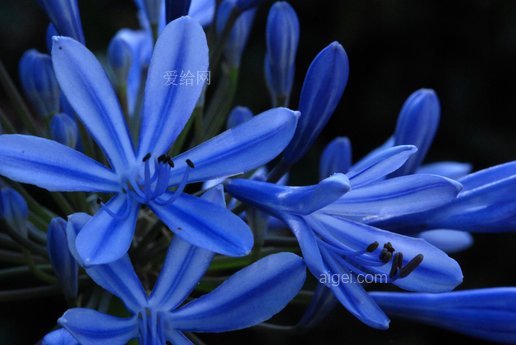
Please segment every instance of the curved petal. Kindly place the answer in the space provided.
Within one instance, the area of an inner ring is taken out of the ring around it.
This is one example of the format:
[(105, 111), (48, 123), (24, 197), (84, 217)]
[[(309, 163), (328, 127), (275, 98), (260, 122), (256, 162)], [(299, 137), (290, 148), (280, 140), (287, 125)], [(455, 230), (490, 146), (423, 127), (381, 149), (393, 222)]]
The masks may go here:
[(443, 229), (437, 229), (435, 230), (431, 230), (420, 233), (417, 236), (424, 239), (431, 244), (442, 250), (447, 253), (453, 253), (462, 251), (467, 249), (472, 246), (474, 241), (472, 236), (470, 233), (462, 231)]
[[(140, 159), (148, 153), (151, 152), (158, 156), (168, 151), (170, 145), (177, 137), (190, 117), (204, 86), (204, 81), (198, 80), (198, 73), (208, 72), (208, 47), (203, 29), (196, 21), (189, 17), (182, 17), (169, 23), (161, 33), (154, 48), (153, 55), (151, 59), (145, 91), (138, 155)], [(166, 80), (167, 73), (174, 73), (177, 80)], [(181, 75), (193, 74), (192, 78), (186, 79)]]
[(320, 211), (329, 214), (333, 214), (369, 223), (382, 220), (385, 225), (389, 218), (424, 211), (444, 205), (454, 200), (462, 188), (459, 183), (441, 176), (417, 174), (388, 179), (380, 182), (357, 189), (353, 189), (335, 202)]
[(253, 245), (253, 237), (251, 232), (247, 225), (237, 216), (227, 209), (213, 203), (183, 193), (173, 204), (163, 206), (153, 202), (149, 205), (158, 216), (176, 235), (192, 244), (220, 254), (231, 256), (243, 256), (249, 253)]
[(377, 301), (388, 314), (405, 318), (440, 327), (468, 335), (484, 339), (490, 342), (511, 343), (516, 343), (516, 288), (508, 287), (506, 288), (494, 288), (460, 291), (440, 294), (406, 293), (372, 292), (371, 296)]
[(170, 185), (178, 184), (188, 166), (185, 159), (190, 159), (196, 166), (189, 172), (189, 182), (195, 182), (202, 181), (218, 177), (227, 176), (238, 174), (260, 166), (272, 160), (282, 151), (291, 139), (295, 129), (298, 116), (298, 113), (285, 108), (275, 108), (254, 117), (250, 120), (232, 129), (227, 130), (219, 135), (184, 153), (173, 159), (177, 166), (171, 172)]
[[(124, 256), (111, 264), (99, 265), (94, 265), (89, 267), (85, 267), (87, 273), (97, 284), (122, 300), (129, 310), (135, 312), (146, 305), (146, 294), (135, 272), (131, 262), (128, 256)], [(69, 216), (67, 226), (67, 237), (68, 245), (72, 254), (76, 259), (81, 260), (76, 249), (76, 238), (86, 224), (90, 221), (92, 217), (84, 213), (76, 213)]]
[(292, 187), (279, 185), (265, 182), (243, 179), (230, 180), (225, 183), (226, 189), (230, 194), (239, 199), (254, 206), (264, 209), (271, 213), (276, 214), (280, 212), (299, 214), (310, 214), (334, 202), (349, 190), (350, 186), (346, 175), (342, 174), (334, 174), (315, 185), (300, 187)]
[[(194, 246), (175, 235), (170, 244), (167, 255), (158, 279), (153, 289), (150, 297), (149, 304), (161, 310), (170, 310), (175, 308), (185, 300), (200, 280), (208, 268), (215, 254), (211, 251)], [(225, 208), (224, 192), (222, 186), (217, 186), (205, 193), (201, 198)]]
[(188, 15), (195, 19), (202, 25), (209, 25), (212, 21), (214, 16), (215, 10), (215, 0), (192, 0), (190, 6), (189, 10)]
[(32, 184), (50, 191), (91, 191), (112, 192), (120, 190), (118, 176), (97, 162), (77, 151), (51, 140), (32, 136), (13, 134), (15, 135), (0, 135), (0, 174), (13, 180), (19, 182)]
[[(390, 243), (395, 250), (403, 254), (402, 267), (404, 267), (419, 254), (423, 255), (423, 261), (407, 276), (400, 278), (398, 274), (394, 275), (392, 283), (406, 290), (424, 292), (445, 292), (450, 291), (462, 282), (462, 272), (458, 263), (442, 251), (423, 240), (389, 232), (363, 224), (345, 219), (321, 214), (311, 215), (308, 222), (321, 238), (335, 248), (337, 255), (341, 252), (346, 261), (360, 270), (376, 274), (382, 274), (385, 278), (390, 277), (391, 268), (393, 264), (392, 259), (384, 264), (379, 257), (384, 244)], [(379, 244), (378, 248), (371, 252), (366, 252), (366, 248), (375, 241)]]
[(415, 173), (422, 174), (431, 174), (443, 176), (448, 178), (457, 180), (461, 178), (470, 173), (472, 169), (472, 165), (468, 163), (465, 163), (450, 161), (435, 162), (437, 163), (426, 164), (420, 167)]
[(110, 263), (117, 260), (127, 253), (131, 243), (136, 224), (137, 215), (139, 210), (139, 205), (123, 194), (119, 194), (108, 203), (101, 208), (83, 228), (77, 237), (76, 244), (77, 251), (85, 266)]
[(59, 37), (55, 36), (52, 51), (52, 59), (57, 79), (67, 99), (90, 133), (102, 149), (115, 171), (123, 171), (134, 162), (134, 152), (121, 109), (110, 82), (104, 70), (93, 54), (79, 42), (67, 37)]
[(265, 321), (282, 310), (297, 294), (303, 285), (306, 277), (306, 270), (302, 259), (293, 253), (279, 253), (268, 256), (237, 272), (213, 291), (187, 304), (178, 310), (167, 314), (165, 321), (177, 329), (201, 332), (221, 332), (246, 328)]
[(104, 314), (91, 309), (79, 308), (70, 309), (58, 320), (59, 324), (74, 336), (78, 340), (81, 345), (125, 345), (131, 339), (137, 337), (138, 327), (136, 317), (130, 318), (120, 318)]
[(376, 153), (368, 156), (367, 160), (362, 160), (360, 165), (354, 165), (347, 174), (352, 184), (353, 188), (358, 188), (375, 182), (381, 179), (390, 173), (397, 170), (401, 166), (417, 151), (417, 147), (410, 145), (400, 145), (377, 151)]
[(513, 161), (487, 168), (473, 173), (466, 176), (460, 179), (460, 181), (464, 187), (464, 193), (469, 192), (473, 190), (487, 185), (510, 177), (516, 175), (516, 161)]

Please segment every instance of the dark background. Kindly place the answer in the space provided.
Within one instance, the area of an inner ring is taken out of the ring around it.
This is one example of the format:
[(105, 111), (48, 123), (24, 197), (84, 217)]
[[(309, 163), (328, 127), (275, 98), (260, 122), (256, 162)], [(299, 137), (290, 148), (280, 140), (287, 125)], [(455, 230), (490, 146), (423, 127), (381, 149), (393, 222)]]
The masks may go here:
[[(296, 82), (291, 106), (296, 106), (304, 74), (312, 58), (326, 45), (337, 39), (346, 48), (350, 61), (350, 77), (345, 94), (333, 118), (315, 146), (301, 163), (293, 177), (295, 183), (311, 183), (317, 179), (318, 157), (323, 147), (335, 136), (346, 135), (352, 139), (355, 160), (386, 140), (394, 129), (398, 111), (406, 97), (417, 88), (426, 87), (436, 89), (442, 105), (441, 126), (427, 161), (456, 160), (471, 162), (478, 169), (515, 159), (516, 98), (516, 1), (448, 1), (298, 0), (293, 3), (301, 22), (301, 40), (298, 53)], [(445, 331), (400, 320), (393, 320), (390, 332), (372, 331), (348, 315), (341, 307), (319, 329), (300, 336), (290, 336), (249, 331), (220, 335), (210, 335), (203, 338), (213, 344), (367, 344), (380, 342), (384, 344), (433, 344), (441, 341), (479, 343)], [(477, 235), (475, 248), (455, 256), (462, 266), (465, 278), (462, 288), (473, 288), (514, 285), (516, 281), (514, 266), (516, 239), (514, 234)], [(0, 56), (13, 76), (17, 77), (17, 61), (25, 50), (34, 47), (45, 51), (46, 17), (34, 0), (2, 0), (0, 4)], [(31, 344), (52, 327), (66, 306), (60, 298), (50, 298), (45, 300), (0, 304), (0, 344)], [(103, 52), (113, 34), (121, 27), (136, 27), (135, 7), (130, 0), (79, 0), (87, 44), (94, 51)], [(265, 20), (270, 2), (259, 10), (248, 48), (244, 56), (237, 102), (258, 112), (268, 108), (268, 98), (262, 74), (265, 48), (264, 35)], [(0, 104), (8, 108), (6, 98), (1, 94)], [(295, 307), (286, 312), (295, 316), (300, 310)]]

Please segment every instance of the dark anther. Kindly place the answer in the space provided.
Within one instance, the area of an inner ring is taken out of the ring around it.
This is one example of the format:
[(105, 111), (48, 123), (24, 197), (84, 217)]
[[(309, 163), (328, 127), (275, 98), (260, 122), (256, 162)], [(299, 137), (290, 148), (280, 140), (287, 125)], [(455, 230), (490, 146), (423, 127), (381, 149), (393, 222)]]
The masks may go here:
[(367, 252), (373, 252), (375, 250), (379, 247), (379, 243), (376, 241), (368, 245), (368, 247), (366, 249)]
[(194, 168), (195, 166), (193, 162), (189, 159), (186, 159), (186, 161), (187, 165), (191, 168)]
[(151, 153), (147, 153), (143, 158), (143, 160), (141, 161), (145, 162), (150, 159), (151, 155)]
[(389, 252), (393, 253), (395, 250), (391, 243), (389, 242), (388, 242), (384, 244), (384, 248), (386, 248)]
[(381, 261), (385, 263), (389, 262), (392, 256), (392, 253), (387, 250), (389, 249), (385, 248), (381, 250), (381, 252), (379, 257)]
[(391, 269), (389, 275), (392, 279), (395, 276), (398, 271), (398, 269), (401, 269), (403, 257), (403, 255), (401, 252), (397, 252), (394, 256), (392, 263)]
[(407, 276), (411, 273), (420, 265), (423, 260), (424, 256), (421, 254), (419, 254), (416, 256), (405, 265), (400, 271), (400, 278), (403, 278)]
[(173, 168), (174, 167), (174, 163), (172, 159), (170, 158), (167, 162), (170, 167)]
[(403, 265), (403, 254), (401, 252), (397, 252), (394, 259), (396, 265), (398, 269), (401, 269)]
[(96, 199), (96, 203), (99, 205), (103, 203), (102, 199), (99, 197)]
[(166, 162), (167, 156), (166, 154), (163, 154), (158, 157), (158, 162), (161, 163), (162, 163)]

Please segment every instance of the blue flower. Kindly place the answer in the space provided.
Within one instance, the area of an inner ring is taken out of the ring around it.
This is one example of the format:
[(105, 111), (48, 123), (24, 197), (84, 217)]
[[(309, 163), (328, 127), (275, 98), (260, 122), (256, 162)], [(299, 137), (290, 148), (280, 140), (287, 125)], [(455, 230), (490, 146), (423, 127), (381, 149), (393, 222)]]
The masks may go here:
[(67, 36), (83, 43), (85, 42), (77, 0), (38, 0), (38, 2), (43, 8), (52, 22), (58, 34), (62, 36)]
[(60, 89), (54, 73), (51, 59), (49, 55), (40, 53), (32, 49), (23, 54), (19, 64), (19, 72), (21, 84), (25, 94), (37, 115), (43, 118), (49, 117), (59, 112), (60, 102)]
[(57, 78), (65, 95), (88, 130), (108, 159), (111, 169), (74, 150), (50, 140), (26, 135), (0, 135), (0, 174), (19, 182), (29, 183), (51, 191), (80, 191), (110, 193), (114, 196), (105, 204), (99, 199), (100, 209), (77, 238), (77, 250), (87, 265), (112, 262), (125, 254), (130, 246), (140, 204), (146, 204), (178, 236), (198, 246), (223, 254), (236, 256), (248, 253), (252, 246), (252, 235), (246, 224), (228, 210), (182, 192), (187, 184), (240, 173), (264, 164), (279, 154), (291, 139), (297, 122), (297, 113), (284, 108), (277, 108), (256, 116), (250, 121), (226, 132), (172, 159), (166, 153), (187, 122), (204, 86), (202, 82), (191, 85), (166, 85), (163, 76), (168, 71), (206, 71), (208, 67), (208, 51), (205, 35), (200, 25), (188, 17), (183, 17), (169, 24), (162, 33), (156, 44), (150, 65), (143, 104), (142, 123), (139, 137), (138, 150), (134, 150), (120, 107), (106, 74), (94, 56), (80, 43), (70, 38), (56, 37), (52, 53)]
[(61, 328), (51, 332), (46, 335), (42, 341), (42, 345), (80, 345), (76, 340), (69, 332), (64, 329)]
[(66, 230), (67, 226), (67, 222), (63, 219), (59, 217), (55, 217), (50, 223), (48, 227), (47, 238), (47, 248), (52, 266), (56, 274), (59, 284), (62, 288), (66, 297), (70, 299), (73, 299), (77, 297), (78, 289), (78, 265), (72, 254), (69, 250)]
[(460, 291), (440, 294), (376, 292), (370, 294), (374, 299), (389, 315), (401, 317), (450, 330), (489, 341), (510, 344), (516, 343), (516, 288), (508, 287), (504, 288), (492, 288)]
[[(268, 256), (239, 271), (211, 292), (186, 304), (182, 304), (198, 283), (211, 263), (214, 253), (191, 245), (176, 236), (172, 240), (160, 275), (151, 293), (147, 295), (138, 278), (127, 255), (113, 263), (86, 268), (87, 273), (99, 285), (121, 299), (132, 315), (126, 318), (120, 318), (81, 308), (70, 309), (59, 319), (59, 323), (83, 345), (94, 344), (125, 344), (131, 339), (137, 338), (140, 344), (156, 345), (164, 344), (168, 341), (174, 344), (191, 344), (182, 332), (221, 332), (246, 328), (267, 320), (283, 309), (300, 290), (305, 280), (306, 270), (302, 259), (292, 253), (281, 253)], [(76, 214), (70, 218), (67, 231), (70, 239), (87, 221), (88, 215)], [(215, 188), (203, 196), (206, 202), (217, 203), (220, 207), (224, 207), (224, 197), (222, 188)], [(70, 250), (75, 252), (72, 239)]]
[[(271, 8), (268, 16), (267, 23), (266, 37), (267, 45), (267, 52), (265, 60), (265, 75), (269, 91), (275, 105), (288, 105), (295, 73), (295, 61), (299, 40), (299, 21), (293, 8), (286, 2), (276, 2)], [(275, 104), (280, 100), (284, 101), (280, 104)]]
[[(364, 224), (361, 219), (368, 217), (382, 217), (391, 213), (400, 214), (429, 208), (446, 202), (455, 197), (461, 187), (457, 183), (437, 176), (425, 175), (407, 176), (369, 184), (365, 181), (375, 181), (395, 170), (410, 157), (405, 152), (414, 148), (413, 147), (394, 147), (399, 151), (382, 156), (350, 174), (350, 182), (343, 174), (335, 174), (316, 185), (305, 187), (288, 187), (257, 181), (237, 179), (226, 182), (227, 191), (235, 197), (280, 219), (288, 225), (296, 237), (310, 271), (320, 282), (328, 287), (339, 301), (354, 315), (371, 327), (384, 329), (388, 327), (388, 318), (365, 291), (357, 277), (371, 277), (375, 282), (391, 283), (410, 291), (438, 292), (449, 291), (462, 282), (462, 275), (459, 265), (440, 250), (425, 241), (390, 232)], [(332, 279), (336, 276), (346, 276), (346, 283), (334, 284)], [(361, 186), (349, 191), (354, 184)]]
[(0, 188), (0, 218), (4, 218), (11, 228), (19, 233), (24, 237), (27, 237), (28, 233), (28, 218), (29, 210), (26, 202), (22, 195), (12, 188), (6, 187)]
[(285, 150), (283, 157), (283, 162), (287, 165), (292, 165), (296, 162), (306, 153), (327, 123), (338, 104), (344, 91), (348, 79), (349, 71), (348, 58), (342, 46), (338, 42), (333, 42), (319, 53), (311, 64), (306, 75), (301, 92), (299, 104), (299, 109), (301, 116), (293, 139)]
[(227, 128), (233, 128), (252, 119), (253, 115), (252, 111), (248, 108), (246, 107), (238, 106), (234, 108), (233, 108), (229, 115), (228, 116), (227, 124)]
[(50, 132), (52, 139), (62, 144), (72, 148), (76, 148), (79, 138), (79, 132), (77, 124), (73, 118), (64, 113), (60, 113), (53, 116), (50, 125)]
[[(167, 21), (166, 16), (166, 0), (134, 0), (140, 12), (140, 18), (143, 28), (147, 28), (150, 32), (152, 26), (158, 27), (158, 32), (161, 32), (164, 27), (170, 20)], [(187, 14), (196, 20), (202, 25), (208, 25), (212, 22), (215, 11), (215, 0), (191, 0)], [(188, 1), (180, 0), (181, 5), (173, 4), (179, 1), (172, 2), (173, 6), (177, 6), (175, 14), (179, 13), (180, 9), (184, 10)]]

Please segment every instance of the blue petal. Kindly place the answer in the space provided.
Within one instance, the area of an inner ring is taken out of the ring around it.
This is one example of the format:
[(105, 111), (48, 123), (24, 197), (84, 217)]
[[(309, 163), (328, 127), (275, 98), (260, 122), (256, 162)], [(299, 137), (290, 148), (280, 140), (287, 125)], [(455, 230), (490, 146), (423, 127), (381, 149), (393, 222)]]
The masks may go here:
[(47, 334), (43, 339), (42, 341), (42, 345), (80, 345), (77, 341), (69, 332), (64, 329), (60, 328)]
[(490, 342), (511, 343), (516, 343), (516, 288), (508, 287), (506, 288), (493, 288), (462, 291), (438, 294), (404, 293), (375, 292), (371, 294), (387, 313), (396, 316), (403, 317), (454, 331), (471, 336), (480, 338)]
[(134, 162), (134, 154), (131, 142), (120, 106), (107, 75), (94, 55), (80, 43), (67, 37), (54, 37), (54, 42), (52, 50), (52, 58), (57, 79), (67, 99), (90, 133), (102, 149), (114, 169), (118, 171), (126, 171), (129, 165)]
[(512, 161), (506, 163), (487, 168), (473, 173), (466, 176), (460, 179), (461, 184), (463, 184), (464, 188), (464, 193), (469, 192), (475, 189), (489, 185), (510, 177), (516, 175), (516, 161)]
[(208, 268), (214, 256), (213, 252), (192, 245), (176, 236), (171, 241), (166, 259), (149, 301), (149, 304), (160, 310), (169, 310), (174, 309), (186, 299), (198, 283)]
[(403, 106), (400, 113), (394, 137), (395, 139), (394, 145), (413, 145), (418, 148), (418, 152), (408, 160), (406, 164), (397, 171), (392, 174), (392, 176), (399, 176), (414, 173), (424, 159), (428, 150), (430, 147), (438, 127), (440, 118), (440, 105), (437, 96), (433, 90), (429, 89), (421, 89), (411, 94)]
[(238, 107), (233, 108), (228, 117), (227, 124), (227, 128), (229, 129), (234, 128), (243, 123), (248, 121), (248, 120), (252, 119), (253, 115), (252, 111), (249, 108), (241, 106), (236, 106)]
[(342, 174), (336, 174), (323, 180), (319, 184), (302, 187), (292, 187), (257, 181), (241, 179), (230, 180), (226, 182), (226, 190), (235, 197), (254, 206), (264, 209), (269, 212), (275, 214), (282, 212), (298, 214), (310, 214), (325, 206), (334, 202), (349, 190), (350, 186), (346, 175)]
[(183, 193), (173, 204), (167, 205), (159, 205), (153, 202), (149, 205), (162, 221), (178, 236), (189, 243), (214, 252), (230, 256), (242, 256), (248, 254), (253, 245), (253, 237), (251, 232), (247, 225), (237, 216), (227, 209), (213, 203)]
[(47, 247), (51, 264), (56, 274), (56, 276), (67, 298), (76, 298), (78, 290), (78, 265), (68, 248), (68, 243), (66, 231), (67, 224), (65, 220), (59, 217), (55, 217), (49, 224), (47, 235)]
[(18, 232), (23, 237), (27, 238), (30, 224), (28, 219), (29, 215), (29, 208), (23, 196), (14, 189), (9, 187), (4, 187), (0, 189), (0, 219), (4, 219), (12, 229)]
[(0, 135), (0, 174), (13, 180), (19, 182), (32, 184), (51, 191), (90, 191), (113, 192), (120, 189), (117, 175), (95, 161), (79, 152), (53, 141), (33, 136), (19, 135)]
[(342, 46), (338, 42), (333, 42), (320, 52), (316, 57), (310, 66), (304, 81), (300, 97), (299, 108), (301, 116), (294, 138), (285, 151), (283, 159), (288, 164), (292, 164), (302, 157), (311, 146), (330, 118), (338, 104), (344, 91), (348, 79), (349, 71), (348, 58)]
[[(360, 283), (353, 281), (335, 283), (331, 280), (325, 284), (333, 291), (335, 296), (349, 312), (366, 324), (371, 327), (379, 329), (388, 329), (389, 325), (389, 319), (376, 303), (367, 293)], [(339, 277), (348, 277), (349, 280), (353, 275), (351, 271), (337, 260), (333, 256), (327, 249), (321, 248), (322, 255), (328, 269), (325, 274), (330, 276), (335, 274)], [(324, 278), (320, 275), (319, 281)]]
[(335, 173), (347, 173), (350, 167), (352, 159), (351, 150), (351, 143), (347, 137), (338, 137), (329, 143), (324, 150), (320, 159), (319, 176), (321, 180)]
[(262, 322), (270, 318), (282, 310), (297, 294), (303, 285), (306, 277), (306, 270), (302, 259), (291, 253), (279, 253), (268, 256), (239, 271), (211, 292), (187, 304), (178, 310), (172, 312), (166, 316), (166, 322), (176, 329), (201, 332), (221, 332), (246, 328)]
[[(355, 253), (364, 253), (360, 255), (349, 255), (343, 254), (348, 263), (372, 273), (389, 275), (393, 261), (384, 264), (380, 261), (379, 256), (383, 244), (390, 242), (396, 251), (403, 253), (403, 266), (419, 254), (424, 256), (422, 263), (406, 277), (395, 279), (392, 283), (408, 291), (433, 292), (443, 292), (450, 291), (462, 282), (462, 273), (458, 263), (440, 250), (423, 240), (386, 231), (342, 218), (338, 218), (322, 214), (310, 215), (309, 224), (324, 241), (336, 248), (337, 255), (341, 251)], [(376, 241), (381, 245), (374, 251), (370, 253), (364, 252), (367, 247)], [(375, 264), (363, 264), (366, 260)]]
[[(128, 256), (126, 255), (114, 262), (109, 264), (84, 267), (87, 273), (97, 284), (122, 300), (129, 310), (136, 312), (147, 304), (146, 294), (136, 274)], [(92, 217), (84, 213), (76, 213), (69, 216), (66, 230), (67, 234), (68, 246), (73, 256), (82, 264), (81, 258), (79, 256), (76, 249), (76, 237)]]
[(375, 182), (383, 178), (387, 175), (396, 170), (406, 162), (417, 150), (417, 148), (411, 145), (402, 145), (400, 146), (396, 146), (377, 151), (373, 154), (369, 155), (368, 157), (352, 167), (347, 174), (352, 184), (353, 188), (358, 188)]
[(79, 308), (70, 309), (58, 320), (59, 324), (72, 334), (78, 340), (81, 345), (124, 345), (130, 340), (136, 337), (138, 330), (136, 317), (130, 318), (120, 318), (104, 314), (90, 309)]
[[(193, 246), (175, 235), (170, 244), (165, 262), (152, 292), (149, 303), (157, 308), (161, 310), (170, 310), (175, 308), (186, 299), (202, 277), (213, 259), (214, 253), (205, 249)], [(225, 207), (223, 188), (220, 186), (212, 189), (204, 194), (202, 198), (220, 206)]]
[(228, 130), (192, 149), (174, 158), (176, 166), (171, 172), (170, 184), (174, 185), (180, 182), (187, 167), (186, 159), (189, 159), (196, 165), (190, 172), (189, 177), (190, 182), (204, 181), (213, 178), (238, 174), (260, 166), (272, 160), (282, 151), (291, 139), (295, 129), (298, 116), (298, 113), (285, 108), (275, 108), (254, 117), (250, 120), (232, 129)]
[(341, 216), (365, 222), (372, 223), (380, 221), (384, 224), (388, 224), (388, 218), (429, 210), (448, 203), (456, 198), (461, 189), (461, 185), (457, 182), (440, 176), (417, 174), (388, 179), (362, 188), (353, 189), (332, 204), (324, 208), (322, 212)]
[(447, 253), (453, 253), (462, 251), (472, 246), (474, 241), (472, 235), (466, 232), (462, 231), (443, 229), (439, 229), (435, 230), (431, 230), (420, 233), (418, 237), (422, 238), (431, 244), (444, 251)]
[[(139, 210), (139, 205), (135, 203), (124, 194), (119, 194), (104, 206), (110, 210), (110, 213), (102, 207), (84, 227), (81, 232), (77, 237), (76, 245), (79, 255), (86, 266), (110, 263), (120, 258), (127, 253), (131, 243), (136, 224), (137, 215)], [(117, 217), (112, 217), (114, 213)]]
[(295, 61), (299, 40), (299, 21), (293, 8), (286, 2), (276, 2), (271, 8), (267, 20), (266, 36), (267, 42), (267, 62), (270, 70), (267, 81), (271, 92), (276, 98), (279, 97), (289, 98), (294, 79)]
[(463, 163), (450, 161), (444, 161), (423, 165), (417, 171), (417, 173), (438, 175), (446, 177), (457, 180), (461, 178), (470, 173), (472, 168), (471, 164), (467, 163)]
[[(138, 155), (140, 159), (150, 152), (158, 156), (167, 152), (170, 146), (180, 133), (188, 120), (198, 100), (204, 86), (204, 82), (197, 79), (197, 74), (208, 71), (208, 49), (204, 32), (201, 26), (194, 20), (188, 17), (182, 17), (168, 24), (160, 35), (158, 39), (151, 59), (145, 91)], [(192, 73), (195, 77), (191, 85), (180, 82), (181, 73), (185, 74)], [(177, 80), (170, 86), (165, 77), (168, 72), (177, 73)]]
[(58, 33), (63, 36), (68, 36), (83, 43), (85, 41), (83, 32), (77, 0), (38, 0), (38, 3), (42, 6), (55, 27)]
[(79, 130), (75, 121), (73, 118), (64, 113), (60, 113), (53, 116), (50, 125), (50, 131), (52, 139), (58, 142), (71, 148), (76, 148), (79, 138)]

